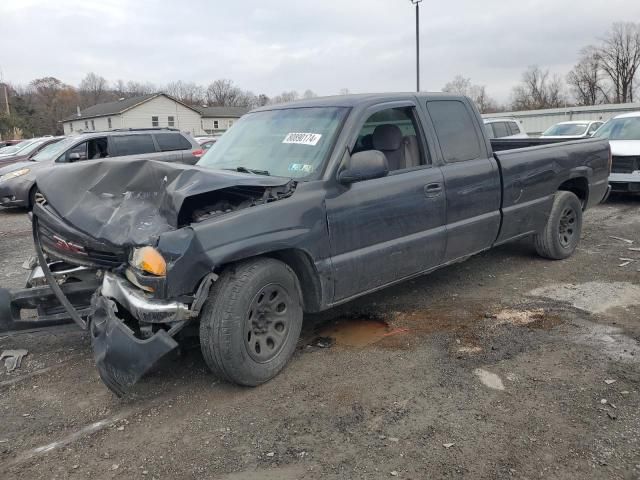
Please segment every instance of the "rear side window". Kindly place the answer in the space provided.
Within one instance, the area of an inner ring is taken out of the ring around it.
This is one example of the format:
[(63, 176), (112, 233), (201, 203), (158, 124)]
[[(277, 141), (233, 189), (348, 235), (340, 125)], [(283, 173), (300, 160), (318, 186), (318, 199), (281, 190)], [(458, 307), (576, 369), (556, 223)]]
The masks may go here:
[(493, 129), (492, 124), (489, 123), (484, 125), (487, 136), (491, 139), (496, 138)]
[(495, 122), (497, 123), (493, 123), (495, 134), (497, 138), (502, 138), (506, 137), (510, 135), (510, 133), (508, 129), (508, 123), (506, 122)]
[(121, 136), (112, 136), (111, 141), (115, 148), (115, 154), (119, 156), (135, 155), (139, 154), (154, 153), (156, 152), (155, 146), (151, 135), (125, 135)]
[(192, 148), (191, 144), (188, 140), (178, 133), (159, 133), (155, 135), (156, 140), (161, 151), (187, 150)]
[(427, 108), (432, 119), (445, 161), (450, 163), (470, 160), (482, 157), (482, 148), (477, 134), (472, 116), (462, 102), (454, 100), (443, 100), (427, 102)]
[(521, 132), (519, 127), (517, 123), (515, 122), (509, 122), (508, 124), (510, 128), (511, 135), (516, 135), (520, 133)]

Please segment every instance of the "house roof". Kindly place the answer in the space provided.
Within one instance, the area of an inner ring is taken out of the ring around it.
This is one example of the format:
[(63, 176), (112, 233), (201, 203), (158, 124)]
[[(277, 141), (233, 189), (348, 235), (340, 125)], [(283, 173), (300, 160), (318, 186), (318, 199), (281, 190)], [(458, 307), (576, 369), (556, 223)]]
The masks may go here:
[(248, 112), (250, 108), (244, 107), (196, 107), (196, 108), (204, 118), (239, 118)]
[(113, 115), (117, 115), (159, 96), (164, 96), (182, 105), (195, 111), (197, 110), (181, 102), (170, 96), (163, 93), (154, 93), (145, 95), (121, 99), (121, 100), (94, 105), (86, 108), (82, 110), (80, 116), (76, 114), (64, 119), (62, 122), (66, 122), (91, 118)]

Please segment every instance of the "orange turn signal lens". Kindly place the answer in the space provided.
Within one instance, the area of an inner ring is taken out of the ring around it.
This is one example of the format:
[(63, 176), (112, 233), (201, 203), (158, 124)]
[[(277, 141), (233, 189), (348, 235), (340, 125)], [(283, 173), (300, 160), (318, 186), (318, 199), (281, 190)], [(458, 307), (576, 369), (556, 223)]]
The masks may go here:
[(146, 246), (141, 248), (135, 249), (132, 256), (132, 265), (137, 268), (145, 272), (160, 276), (166, 276), (166, 262), (160, 253), (153, 247)]

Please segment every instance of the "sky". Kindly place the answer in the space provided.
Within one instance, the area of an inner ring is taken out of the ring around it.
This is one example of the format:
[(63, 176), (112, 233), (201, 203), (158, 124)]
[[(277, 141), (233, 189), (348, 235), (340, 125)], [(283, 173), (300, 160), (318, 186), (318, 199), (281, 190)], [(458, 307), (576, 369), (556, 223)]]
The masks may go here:
[[(283, 91), (310, 89), (321, 95), (336, 94), (346, 87), (353, 93), (415, 90), (415, 10), (409, 0), (261, 0), (0, 0), (0, 70), (5, 82), (24, 84), (37, 77), (54, 76), (74, 86), (89, 72), (95, 72), (113, 82), (119, 79), (164, 84), (176, 80), (191, 81), (206, 85), (217, 78), (228, 78), (244, 89), (273, 96)], [(450, 0), (423, 0), (420, 5), (421, 90), (437, 91), (457, 74), (470, 78), (474, 84), (486, 85), (489, 95), (505, 103), (527, 66), (535, 64), (564, 76), (574, 64), (582, 47), (598, 42), (613, 22), (640, 20), (640, 1), (634, 0)]]

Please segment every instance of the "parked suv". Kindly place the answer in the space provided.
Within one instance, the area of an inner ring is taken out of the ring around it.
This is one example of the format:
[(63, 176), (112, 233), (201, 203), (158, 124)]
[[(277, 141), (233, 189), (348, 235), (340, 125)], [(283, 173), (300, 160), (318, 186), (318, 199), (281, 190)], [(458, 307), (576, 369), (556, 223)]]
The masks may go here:
[(31, 208), (37, 199), (36, 190), (36, 175), (39, 170), (54, 163), (67, 163), (98, 159), (120, 159), (130, 157), (142, 157), (153, 160), (191, 164), (195, 164), (203, 152), (199, 144), (189, 135), (174, 129), (156, 128), (154, 129), (128, 129), (99, 132), (90, 132), (70, 137), (48, 146), (27, 161), (18, 162), (0, 169), (0, 206), (18, 206)]

